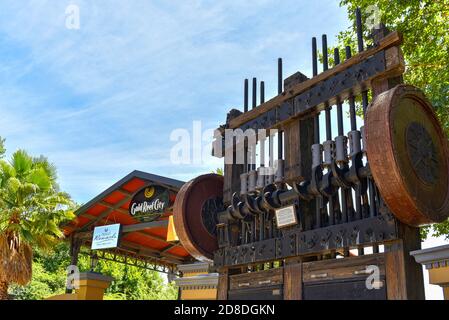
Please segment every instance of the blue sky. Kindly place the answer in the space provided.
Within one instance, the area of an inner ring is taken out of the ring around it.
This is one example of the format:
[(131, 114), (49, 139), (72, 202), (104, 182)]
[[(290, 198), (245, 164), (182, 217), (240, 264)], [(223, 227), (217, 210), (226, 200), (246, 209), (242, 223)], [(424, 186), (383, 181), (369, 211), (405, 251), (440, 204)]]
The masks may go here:
[[(242, 106), (242, 86), (244, 77), (255, 77), (266, 82), (267, 97), (272, 97), (276, 89), (276, 58), (284, 57), (285, 76), (300, 70), (310, 76), (310, 38), (326, 32), (331, 43), (337, 32), (348, 27), (345, 9), (338, 6), (338, 1), (232, 1), (120, 1), (116, 0), (92, 1), (16, 1), (0, 0), (0, 136), (6, 138), (9, 152), (23, 148), (36, 155), (44, 154), (57, 165), (61, 187), (70, 193), (77, 202), (85, 202), (131, 171), (136, 169), (186, 180), (220, 166), (221, 161), (209, 158), (201, 165), (173, 166), (169, 160), (170, 148), (176, 143), (169, 140), (171, 131), (180, 127), (191, 131), (193, 120), (201, 120), (203, 129), (216, 127), (225, 121), (226, 113), (230, 108)], [(65, 27), (66, 7), (74, 3), (80, 7), (80, 30), (70, 30)]]
[[(213, 129), (225, 121), (227, 111), (232, 107), (241, 107), (243, 79), (255, 77), (266, 82), (267, 99), (276, 92), (276, 59), (283, 57), (285, 76), (300, 71), (311, 77), (310, 41), (312, 36), (328, 35), (329, 45), (335, 43), (335, 35), (349, 26), (345, 9), (338, 6), (339, 0), (300, 1), (288, 0), (227, 1), (109, 0), (46, 0), (0, 0), (0, 135), (7, 140), (8, 154), (21, 147), (34, 155), (44, 154), (57, 166), (61, 188), (70, 193), (77, 202), (84, 203), (133, 170), (137, 169), (182, 180), (187, 180), (221, 166), (221, 160), (208, 157), (202, 165), (173, 165), (170, 161), (170, 150), (175, 143), (169, 140), (171, 131), (180, 128), (192, 130), (193, 121), (201, 120), (203, 129)], [(70, 30), (65, 27), (67, 5), (79, 5), (81, 21), (80, 30)], [(426, 285), (428, 297), (441, 298), (441, 288)], [(423, 246), (442, 244), (443, 239), (430, 239)]]

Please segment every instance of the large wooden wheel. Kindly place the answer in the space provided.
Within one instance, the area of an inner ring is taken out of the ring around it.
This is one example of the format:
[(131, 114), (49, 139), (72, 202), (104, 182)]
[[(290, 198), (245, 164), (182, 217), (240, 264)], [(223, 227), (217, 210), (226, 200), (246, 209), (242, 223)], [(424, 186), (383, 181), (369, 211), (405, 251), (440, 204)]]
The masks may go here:
[(444, 221), (449, 215), (449, 158), (447, 138), (438, 121), (431, 105), (420, 90), (412, 86), (406, 85), (399, 85), (376, 97), (368, 108), (365, 121), (367, 154), (373, 176), (385, 202), (394, 215), (401, 221), (412, 226), (418, 226), (431, 223)]
[(204, 261), (211, 261), (213, 258), (213, 252), (218, 249), (218, 245), (216, 232), (217, 218), (217, 213), (223, 210), (223, 205), (222, 201), (223, 193), (223, 177), (216, 174), (207, 174), (198, 177), (186, 183), (180, 190), (177, 195), (173, 210), (174, 223), (177, 235), (181, 243), (184, 247), (194, 258)]

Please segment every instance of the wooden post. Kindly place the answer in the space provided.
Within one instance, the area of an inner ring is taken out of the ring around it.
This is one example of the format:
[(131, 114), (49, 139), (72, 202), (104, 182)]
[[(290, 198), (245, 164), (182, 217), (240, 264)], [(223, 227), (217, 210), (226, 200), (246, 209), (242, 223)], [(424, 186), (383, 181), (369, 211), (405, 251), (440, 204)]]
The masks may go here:
[[(312, 166), (312, 162), (311, 147), (313, 143), (314, 125), (313, 118), (309, 118), (300, 120), (296, 119), (287, 124), (283, 125), (283, 129), (285, 138), (284, 146), (285, 152), (285, 178), (287, 182), (298, 182), (306, 179), (310, 179), (310, 169)], [(284, 90), (288, 91), (294, 86), (308, 80), (306, 76), (299, 72), (298, 72), (284, 80)]]
[(283, 283), (284, 283), (284, 300), (302, 300), (302, 262), (297, 259), (292, 260), (285, 260)]
[[(424, 290), (424, 283), (421, 265), (415, 262), (409, 252), (421, 249), (421, 242), (419, 228), (410, 227), (398, 222), (399, 226), (399, 236), (400, 240), (395, 241), (389, 244), (385, 244), (385, 260), (387, 291), (387, 299), (392, 300), (417, 299), (425, 299)], [(388, 73), (381, 78), (372, 80), (372, 90), (373, 98), (403, 82), (402, 75), (405, 69), (405, 64), (400, 46), (394, 46), (386, 50), (385, 57)], [(386, 33), (386, 29), (377, 35), (379, 41)]]
[[(82, 244), (82, 240), (75, 234), (70, 235), (70, 250), (69, 248), (70, 256), (71, 260), (70, 265), (77, 266), (80, 249)], [(72, 289), (70, 289), (66, 288), (66, 293), (72, 293)], [(66, 275), (69, 276), (70, 274)]]
[(412, 227), (399, 223), (399, 233), (400, 239), (390, 244), (385, 245), (386, 282), (387, 288), (387, 300), (425, 300), (423, 275), (421, 265), (415, 261), (409, 252), (421, 249), (421, 242), (419, 228)]
[(228, 296), (229, 277), (228, 273), (228, 269), (221, 269), (223, 270), (219, 270), (219, 277), (217, 291), (217, 299), (220, 300), (227, 300)]

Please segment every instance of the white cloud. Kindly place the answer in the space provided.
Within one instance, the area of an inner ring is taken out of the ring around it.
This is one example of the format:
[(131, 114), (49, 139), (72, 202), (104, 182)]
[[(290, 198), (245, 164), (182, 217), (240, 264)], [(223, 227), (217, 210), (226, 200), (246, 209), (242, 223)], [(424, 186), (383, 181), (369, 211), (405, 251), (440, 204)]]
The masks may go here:
[[(0, 16), (0, 135), (6, 137), (9, 150), (24, 148), (35, 154), (46, 154), (59, 168), (61, 184), (77, 201), (84, 202), (134, 169), (167, 175), (184, 180), (215, 169), (222, 161), (210, 157), (204, 165), (174, 166), (168, 163), (169, 151), (173, 144), (169, 139), (170, 131), (176, 128), (191, 129), (193, 120), (201, 120), (206, 128), (212, 128), (223, 122), (230, 107), (241, 105), (241, 85), (244, 77), (256, 76), (267, 81), (267, 95), (275, 91), (276, 57), (284, 56), (286, 74), (294, 72), (299, 66), (307, 71), (309, 67), (310, 36), (323, 32), (333, 33), (345, 27), (345, 12), (338, 9), (334, 1), (327, 1), (328, 9), (319, 12), (327, 22), (324, 26), (311, 15), (318, 10), (308, 1), (285, 0), (281, 3), (271, 0), (245, 2), (241, 1), (166, 1), (116, 0), (90, 1), (86, 0), (58, 1), (43, 0), (25, 1), (3, 0)], [(65, 26), (65, 10), (68, 4), (79, 4), (81, 17), (79, 30), (68, 30)]]

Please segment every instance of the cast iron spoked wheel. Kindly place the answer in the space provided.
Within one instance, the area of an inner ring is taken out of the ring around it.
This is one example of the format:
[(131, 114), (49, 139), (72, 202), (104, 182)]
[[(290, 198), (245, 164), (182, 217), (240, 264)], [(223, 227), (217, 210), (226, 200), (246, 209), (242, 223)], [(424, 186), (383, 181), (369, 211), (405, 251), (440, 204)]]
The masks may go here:
[(373, 176), (385, 202), (394, 215), (402, 222), (412, 226), (418, 226), (436, 222), (441, 222), (449, 217), (449, 158), (447, 138), (438, 121), (431, 105), (420, 90), (410, 85), (399, 85), (376, 97), (367, 110), (365, 125), (366, 133), (367, 154)]
[(217, 218), (217, 213), (223, 211), (223, 177), (216, 174), (207, 174), (198, 177), (184, 184), (177, 195), (173, 210), (174, 223), (177, 235), (181, 243), (188, 252), (195, 258), (202, 261), (211, 261), (213, 258), (213, 254), (218, 248), (218, 244), (216, 232)]

